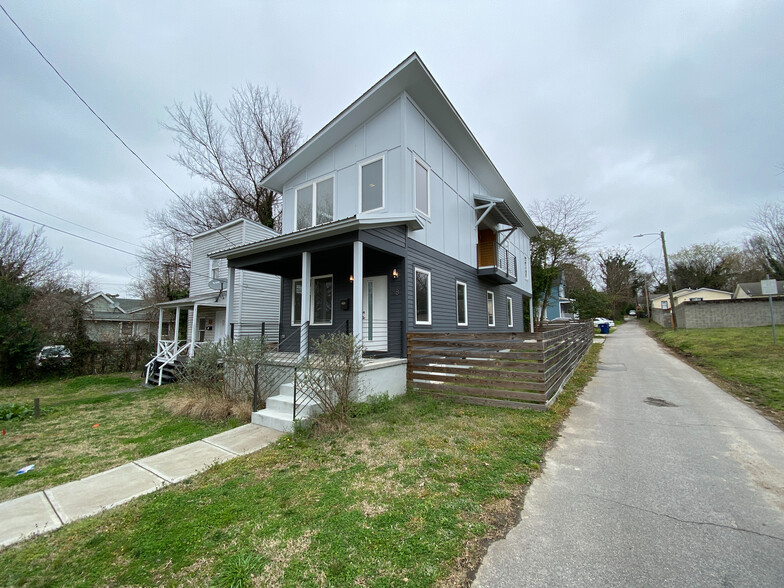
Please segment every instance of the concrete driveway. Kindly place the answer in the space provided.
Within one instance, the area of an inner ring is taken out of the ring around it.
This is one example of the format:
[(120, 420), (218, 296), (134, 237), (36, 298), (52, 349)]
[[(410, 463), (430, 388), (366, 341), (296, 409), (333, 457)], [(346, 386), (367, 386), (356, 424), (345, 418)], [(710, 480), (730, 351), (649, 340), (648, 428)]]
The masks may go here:
[(608, 336), (601, 353), (599, 370), (572, 412), (555, 447), (549, 452), (543, 473), (530, 487), (520, 524), (489, 549), (473, 585), (477, 587), (564, 586), (784, 586), (784, 432), (661, 348), (633, 320)]

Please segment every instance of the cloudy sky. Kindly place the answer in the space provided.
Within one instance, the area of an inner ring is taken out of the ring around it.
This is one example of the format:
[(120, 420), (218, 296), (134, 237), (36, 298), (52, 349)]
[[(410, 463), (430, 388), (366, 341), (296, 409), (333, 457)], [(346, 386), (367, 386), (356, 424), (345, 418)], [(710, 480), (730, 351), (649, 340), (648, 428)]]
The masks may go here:
[[(191, 100), (194, 91), (204, 91), (225, 104), (233, 88), (249, 82), (272, 87), (300, 107), (306, 136), (313, 134), (408, 55), (416, 50), (524, 205), (566, 193), (580, 195), (601, 215), (602, 245), (644, 247), (656, 238), (632, 239), (633, 234), (665, 230), (670, 253), (698, 241), (740, 242), (757, 204), (784, 199), (784, 34), (784, 3), (762, 1), (601, 2), (597, 1), (428, 2), (232, 1), (60, 1), (0, 0), (3, 7), (77, 91), (147, 163), (181, 193), (199, 190), (200, 184), (167, 157), (175, 152), (171, 134), (162, 127), (166, 106)], [(147, 234), (145, 211), (162, 207), (175, 197), (136, 160), (75, 97), (5, 16), (0, 12), (0, 208), (132, 253)], [(75, 273), (108, 292), (123, 293), (138, 272), (135, 257), (46, 229), (49, 244), (60, 247)], [(30, 206), (103, 233), (97, 234), (34, 210)]]

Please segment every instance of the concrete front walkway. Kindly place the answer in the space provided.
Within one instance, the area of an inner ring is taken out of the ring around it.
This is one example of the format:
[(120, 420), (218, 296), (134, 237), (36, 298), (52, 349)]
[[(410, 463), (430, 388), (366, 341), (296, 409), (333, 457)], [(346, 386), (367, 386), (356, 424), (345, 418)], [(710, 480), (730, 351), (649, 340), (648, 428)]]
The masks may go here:
[(554, 448), (547, 454), (545, 468), (528, 491), (519, 525), (490, 547), (473, 583), (475, 587), (566, 586), (784, 586), (784, 433), (743, 403), (718, 388), (693, 369), (660, 348), (634, 321), (608, 335), (601, 351), (599, 370), (573, 409)]
[(280, 437), (283, 433), (259, 425), (249, 424), (149, 457), (144, 458), (86, 478), (8, 501), (0, 503), (0, 547), (8, 546), (32, 535), (50, 531), (75, 520), (93, 515), (194, 475), (214, 465), (263, 448)]

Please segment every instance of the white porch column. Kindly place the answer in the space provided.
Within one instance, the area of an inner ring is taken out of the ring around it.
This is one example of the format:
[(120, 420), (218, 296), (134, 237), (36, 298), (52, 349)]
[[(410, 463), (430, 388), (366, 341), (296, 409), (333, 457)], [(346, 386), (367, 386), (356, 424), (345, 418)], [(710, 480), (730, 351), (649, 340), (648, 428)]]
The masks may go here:
[(230, 266), (229, 270), (228, 281), (226, 293), (226, 313), (224, 335), (227, 340), (231, 337), (231, 325), (233, 321), (234, 308), (233, 299), (233, 295), (235, 287), (235, 268)]
[(362, 344), (363, 338), (363, 243), (359, 241), (353, 242), (353, 273), (352, 312), (353, 334), (359, 344)]
[(529, 316), (530, 328), (530, 332), (534, 333), (534, 316), (533, 299), (531, 296), (529, 299)]
[(177, 306), (175, 313), (175, 322), (174, 333), (172, 338), (174, 342), (174, 346), (173, 350), (176, 354), (178, 348), (179, 340), (179, 335), (180, 317), (181, 307)]
[(301, 308), (300, 355), (299, 353), (300, 358), (307, 356), (308, 352), (309, 330), (311, 302), (311, 256), (310, 252), (302, 252), (302, 285)]
[(189, 351), (189, 357), (193, 357), (195, 350), (195, 344), (197, 340), (198, 324), (198, 304), (194, 304), (193, 311), (193, 316), (191, 334), (191, 345)]
[(160, 342), (162, 337), (162, 333), (163, 315), (164, 310), (163, 308), (159, 308), (159, 316), (157, 336), (158, 345), (158, 349), (160, 349)]

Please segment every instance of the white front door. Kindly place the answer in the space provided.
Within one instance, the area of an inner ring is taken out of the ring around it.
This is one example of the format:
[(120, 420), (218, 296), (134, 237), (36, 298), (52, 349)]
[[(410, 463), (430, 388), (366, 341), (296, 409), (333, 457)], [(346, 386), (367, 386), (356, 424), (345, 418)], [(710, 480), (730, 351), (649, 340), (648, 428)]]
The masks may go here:
[(216, 342), (222, 341), (225, 335), (224, 330), (225, 330), (226, 310), (217, 310), (214, 323), (214, 339), (212, 339)]
[(366, 351), (387, 351), (387, 276), (376, 276), (363, 279), (363, 341)]

